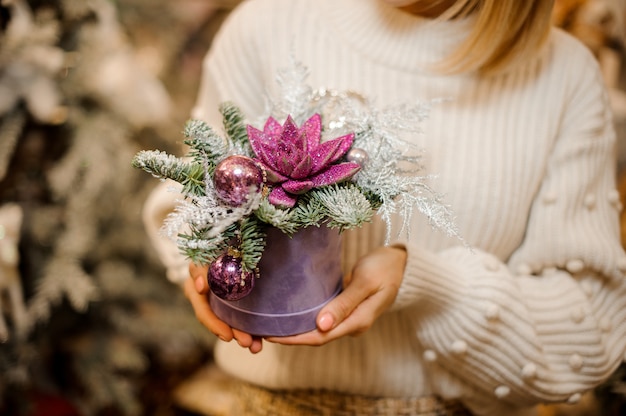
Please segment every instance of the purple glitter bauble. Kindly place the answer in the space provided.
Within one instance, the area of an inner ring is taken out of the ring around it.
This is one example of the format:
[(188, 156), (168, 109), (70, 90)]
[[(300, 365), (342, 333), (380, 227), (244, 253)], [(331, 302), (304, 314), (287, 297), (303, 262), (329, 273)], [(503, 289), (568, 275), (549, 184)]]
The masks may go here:
[(254, 273), (250, 272), (243, 272), (241, 259), (225, 254), (219, 257), (210, 265), (208, 273), (208, 283), (211, 290), (215, 295), (225, 300), (233, 301), (238, 300), (248, 295), (254, 287), (255, 277)]
[(263, 170), (254, 160), (248, 157), (239, 155), (233, 155), (222, 160), (216, 167), (213, 177), (213, 181), (215, 189), (219, 197), (225, 202), (233, 206), (239, 206), (245, 203), (251, 194), (261, 192), (263, 185)]

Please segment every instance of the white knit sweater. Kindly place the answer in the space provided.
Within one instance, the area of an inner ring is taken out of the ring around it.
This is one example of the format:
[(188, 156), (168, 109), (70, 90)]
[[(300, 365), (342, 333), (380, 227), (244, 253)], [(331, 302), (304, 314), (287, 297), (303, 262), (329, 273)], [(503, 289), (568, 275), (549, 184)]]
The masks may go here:
[[(381, 106), (446, 97), (434, 107), (416, 143), (424, 149), (425, 172), (438, 175), (430, 185), (443, 194), (455, 213), (461, 236), (472, 248), (431, 228), (421, 214), (415, 217), (405, 276), (394, 306), (363, 336), (341, 339), (323, 347), (289, 347), (266, 343), (262, 352), (254, 356), (234, 343), (217, 345), (216, 360), (226, 371), (245, 380), (272, 388), (320, 388), (378, 396), (418, 396), (434, 394), (463, 400), (477, 415), (517, 414), (539, 401), (576, 401), (582, 393), (604, 380), (623, 360), (626, 347), (626, 257), (619, 243), (618, 223), (619, 197), (615, 187), (613, 154), (615, 138), (602, 79), (594, 59), (582, 45), (562, 31), (554, 30), (542, 55), (506, 75), (482, 79), (473, 75), (441, 76), (428, 71), (426, 64), (439, 61), (464, 35), (473, 21), (467, 20), (437, 24), (402, 12), (377, 0), (248, 0), (232, 13), (215, 40), (205, 62), (202, 87), (193, 116), (220, 126), (217, 104), (225, 100), (235, 101), (252, 121), (264, 113), (264, 96), (275, 87), (274, 76), (293, 56), (309, 68), (311, 86), (359, 91)], [(345, 258), (347, 266), (383, 240), (384, 228), (378, 223), (345, 235)]]

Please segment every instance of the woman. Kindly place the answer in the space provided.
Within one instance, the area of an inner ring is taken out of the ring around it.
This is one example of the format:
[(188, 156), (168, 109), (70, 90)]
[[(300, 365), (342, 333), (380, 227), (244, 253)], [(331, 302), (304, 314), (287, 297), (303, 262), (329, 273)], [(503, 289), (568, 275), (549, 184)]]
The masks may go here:
[[(434, 232), (420, 216), (413, 219), (411, 239), (383, 247), (380, 223), (345, 234), (344, 262), (347, 277), (344, 291), (319, 313), (316, 330), (296, 337), (261, 339), (231, 328), (213, 314), (207, 302), (206, 268), (193, 265), (184, 287), (200, 321), (224, 341), (216, 345), (216, 363), (246, 385), (238, 414), (322, 414), (332, 401), (334, 414), (456, 414), (451, 402), (460, 402), (475, 415), (529, 414), (539, 402), (573, 402), (608, 377), (623, 359), (626, 348), (626, 258), (618, 239), (619, 196), (615, 188), (613, 152), (615, 140), (608, 103), (599, 70), (591, 54), (569, 35), (549, 27), (552, 2), (544, 0), (393, 1), (389, 0), (248, 0), (233, 12), (217, 36), (205, 62), (202, 86), (193, 116), (219, 126), (218, 102), (234, 101), (251, 120), (263, 114), (266, 89), (274, 86), (273, 76), (293, 58), (309, 67), (311, 86), (356, 91), (374, 99), (379, 106), (442, 98), (447, 99), (434, 106), (415, 143), (424, 149), (425, 171), (438, 175), (434, 185), (454, 210), (459, 231), (471, 251), (457, 239)], [(262, 397), (273, 404), (258, 404)]]

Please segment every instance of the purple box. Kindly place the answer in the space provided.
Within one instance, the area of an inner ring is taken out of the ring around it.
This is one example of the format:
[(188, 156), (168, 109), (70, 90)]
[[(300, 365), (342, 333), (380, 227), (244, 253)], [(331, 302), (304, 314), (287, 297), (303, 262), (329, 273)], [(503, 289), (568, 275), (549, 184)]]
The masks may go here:
[(210, 293), (209, 302), (215, 314), (232, 327), (254, 335), (263, 336), (288, 336), (310, 331), (316, 328), (316, 317), (321, 308), (339, 293), (342, 288), (341, 258), (342, 250), (341, 237), (339, 231), (323, 227), (310, 227), (300, 230), (290, 237), (275, 228), (268, 228), (267, 233), (267, 244), (259, 265), (260, 274), (251, 293), (242, 299), (235, 301), (226, 301)]

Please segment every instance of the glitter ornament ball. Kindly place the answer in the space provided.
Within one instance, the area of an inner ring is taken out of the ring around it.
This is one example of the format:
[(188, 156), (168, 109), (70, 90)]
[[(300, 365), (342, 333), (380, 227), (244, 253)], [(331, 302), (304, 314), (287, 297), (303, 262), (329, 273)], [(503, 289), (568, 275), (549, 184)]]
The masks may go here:
[(243, 272), (241, 259), (225, 254), (216, 259), (209, 267), (208, 276), (208, 283), (211, 290), (215, 295), (225, 300), (233, 301), (241, 299), (249, 294), (254, 287), (255, 277), (254, 272)]
[(213, 178), (213, 183), (217, 194), (223, 201), (233, 206), (240, 206), (246, 202), (251, 194), (261, 192), (263, 185), (263, 170), (254, 160), (248, 157), (240, 155), (233, 155), (224, 159), (216, 166)]
[(368, 161), (369, 157), (368, 153), (363, 149), (359, 148), (352, 148), (347, 152), (346, 157), (348, 161), (356, 163), (362, 166)]

